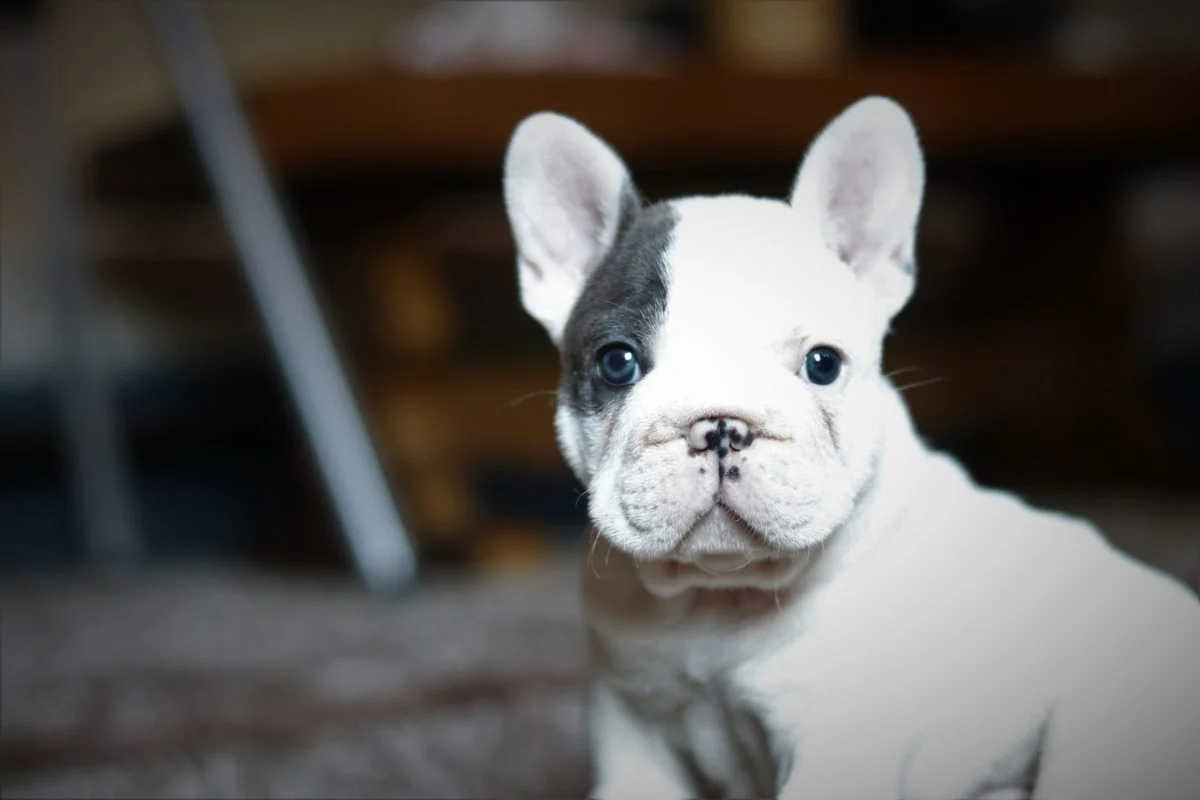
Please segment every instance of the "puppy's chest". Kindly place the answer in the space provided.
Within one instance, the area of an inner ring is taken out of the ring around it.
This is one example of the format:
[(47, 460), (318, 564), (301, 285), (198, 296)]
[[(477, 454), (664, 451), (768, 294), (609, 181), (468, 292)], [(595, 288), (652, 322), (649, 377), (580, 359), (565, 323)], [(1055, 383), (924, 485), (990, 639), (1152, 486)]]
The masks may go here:
[(707, 675), (702, 681), (694, 674), (681, 670), (673, 673), (660, 671), (656, 681), (628, 690), (627, 699), (646, 723), (660, 730), (695, 796), (771, 796), (777, 792), (781, 770), (778, 756), (782, 751), (777, 735), (767, 724), (768, 714), (727, 674)]
[(787, 750), (767, 722), (769, 714), (741, 677), (745, 662), (762, 649), (763, 631), (731, 628), (692, 632), (686, 637), (665, 637), (656, 641), (624, 642), (623, 652), (610, 661), (607, 677), (644, 723), (657, 729), (674, 752), (675, 758), (696, 796), (770, 796), (776, 793), (781, 769), (779, 754)]
[(863, 763), (886, 771), (898, 766), (898, 759), (913, 742), (927, 738), (932, 758), (957, 758), (959, 748), (970, 746), (986, 752), (982, 770), (1019, 752), (1016, 770), (1023, 770), (1050, 697), (1025, 650), (1010, 617), (964, 608), (966, 595), (951, 604), (940, 590), (891, 592), (881, 578), (864, 599), (857, 590), (813, 604), (813, 614), (787, 613), (767, 624), (665, 632), (661, 636), (622, 640), (610, 664), (617, 683), (641, 718), (664, 733), (684, 771), (700, 796), (771, 796), (794, 767), (788, 758), (824, 741), (837, 752), (855, 752)]
[(607, 629), (598, 635), (606, 666), (618, 680), (627, 679), (637, 686), (652, 687), (655, 693), (681, 702), (686, 698), (717, 691), (735, 694), (742, 692), (739, 674), (747, 664), (793, 641), (796, 624), (793, 613), (782, 611), (773, 616), (751, 615), (741, 618), (729, 613), (725, 607), (720, 614), (700, 605), (693, 597), (689, 613), (675, 616), (670, 624), (659, 625), (636, 631)]

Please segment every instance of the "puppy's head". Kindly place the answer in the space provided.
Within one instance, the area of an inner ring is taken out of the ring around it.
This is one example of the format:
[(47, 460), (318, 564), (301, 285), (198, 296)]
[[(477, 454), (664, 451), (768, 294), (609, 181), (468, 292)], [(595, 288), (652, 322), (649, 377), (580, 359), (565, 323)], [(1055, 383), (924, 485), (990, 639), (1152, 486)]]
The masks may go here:
[(645, 561), (707, 565), (797, 554), (826, 538), (849, 517), (856, 499), (871, 480), (882, 443), (883, 409), (890, 389), (880, 370), (882, 337), (914, 288), (914, 234), (923, 190), (924, 168), (916, 133), (906, 112), (891, 100), (869, 97), (840, 114), (809, 147), (787, 202), (741, 196), (694, 197), (645, 205), (618, 155), (583, 126), (564, 117), (542, 112), (521, 122), (512, 138), (505, 163), (505, 199), (518, 251), (518, 277), (523, 304), (560, 349), (564, 368), (557, 413), (557, 434), (566, 460), (589, 491), (589, 512), (599, 533), (619, 549)]

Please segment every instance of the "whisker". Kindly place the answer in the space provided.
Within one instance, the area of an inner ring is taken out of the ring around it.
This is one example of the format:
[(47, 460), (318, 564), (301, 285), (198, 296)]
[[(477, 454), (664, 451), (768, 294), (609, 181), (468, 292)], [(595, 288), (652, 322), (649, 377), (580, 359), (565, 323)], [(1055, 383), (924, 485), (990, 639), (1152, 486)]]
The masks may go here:
[(897, 387), (897, 391), (902, 393), (912, 389), (918, 388), (924, 386), (948, 381), (947, 379), (942, 377), (935, 377), (926, 380), (914, 382), (903, 386)]
[(600, 575), (596, 570), (594, 566), (594, 560), (595, 550), (599, 539), (594, 530), (591, 533), (592, 542), (587, 559), (587, 565), (593, 574), (597, 579), (601, 579)]
[(577, 497), (573, 507), (577, 508), (579, 503), (584, 497), (588, 495), (590, 488), (586, 488), (581, 491), (577, 490)]
[(514, 407), (531, 399), (542, 396), (557, 396), (559, 390), (554, 389), (550, 390), (542, 390), (536, 391), (520, 396), (513, 400), (505, 404), (505, 407)]
[(884, 377), (890, 379), (898, 375), (923, 370), (924, 368), (917, 366), (907, 366), (898, 368), (889, 372), (885, 373)]

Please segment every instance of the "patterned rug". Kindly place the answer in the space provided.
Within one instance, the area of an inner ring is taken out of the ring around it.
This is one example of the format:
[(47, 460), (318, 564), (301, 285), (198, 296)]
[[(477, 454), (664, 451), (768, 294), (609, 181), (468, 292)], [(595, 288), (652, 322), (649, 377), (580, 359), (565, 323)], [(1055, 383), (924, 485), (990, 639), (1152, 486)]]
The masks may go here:
[[(589, 787), (584, 700), (585, 649), (574, 560), (534, 573), (507, 579), (430, 578), (407, 599), (375, 600), (348, 582), (236, 572), (156, 572), (146, 575), (5, 580), (0, 592), (0, 741), (3, 796), (56, 798), (305, 797), (583, 797)], [(1120, 548), (1200, 586), (1200, 509), (1106, 501), (1055, 505), (1089, 514)]]
[(101, 579), (7, 581), (0, 593), (3, 784), (4, 797), (289, 797), (582, 797), (589, 788), (583, 698), (584, 648), (573, 569), (560, 569), (507, 582), (435, 581), (403, 600), (374, 600), (352, 585), (251, 574), (180, 573)]

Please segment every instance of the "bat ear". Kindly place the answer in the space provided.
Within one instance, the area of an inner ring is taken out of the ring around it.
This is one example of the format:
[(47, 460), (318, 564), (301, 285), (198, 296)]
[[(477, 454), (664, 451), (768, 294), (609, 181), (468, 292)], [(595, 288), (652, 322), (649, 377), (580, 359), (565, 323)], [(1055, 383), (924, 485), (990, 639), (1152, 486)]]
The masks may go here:
[(506, 207), (517, 249), (520, 292), (524, 309), (544, 326), (554, 342), (559, 345), (567, 319), (588, 278), (612, 247), (624, 216), (638, 201), (625, 164), (607, 144), (574, 120), (545, 111), (525, 119), (515, 130), (507, 152), (504, 170), (504, 191)]
[(849, 107), (831, 122), (814, 141), (802, 162), (791, 195), (791, 204), (815, 225), (826, 246), (874, 290), (882, 312), (890, 319), (905, 305), (915, 285), (914, 244), (924, 185), (924, 162), (915, 127), (906, 111), (893, 100), (871, 96)]

